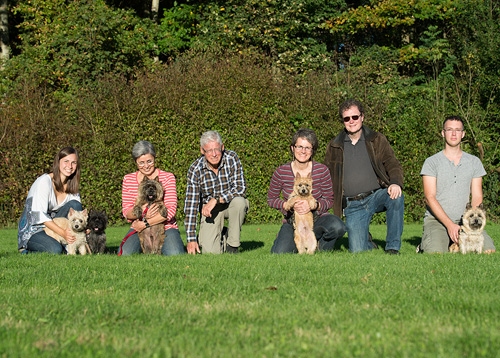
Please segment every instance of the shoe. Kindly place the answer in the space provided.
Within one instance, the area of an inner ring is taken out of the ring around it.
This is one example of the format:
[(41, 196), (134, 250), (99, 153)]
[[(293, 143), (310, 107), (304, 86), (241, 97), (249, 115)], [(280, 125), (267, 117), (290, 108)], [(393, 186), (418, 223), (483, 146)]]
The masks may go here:
[(398, 250), (392, 249), (387, 249), (389, 250), (385, 250), (386, 255), (387, 254), (394, 255), (400, 255), (400, 252)]
[(238, 247), (233, 247), (229, 245), (226, 245), (226, 249), (225, 252), (231, 254), (238, 254), (239, 252)]
[(373, 242), (371, 233), (369, 233), (369, 235), (368, 239), (369, 243), (373, 246), (373, 249), (378, 249), (378, 245), (374, 242)]
[(421, 247), (421, 244), (417, 245), (416, 250), (417, 255), (419, 253), (423, 253), (423, 251)]

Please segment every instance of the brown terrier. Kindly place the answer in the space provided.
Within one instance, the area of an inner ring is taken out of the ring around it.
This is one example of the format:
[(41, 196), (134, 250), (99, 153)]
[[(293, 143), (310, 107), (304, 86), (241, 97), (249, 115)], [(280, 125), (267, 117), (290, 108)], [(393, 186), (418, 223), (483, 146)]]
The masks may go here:
[(459, 238), (459, 243), (452, 244), (449, 249), (450, 252), (456, 252), (460, 251), (463, 255), (470, 252), (482, 253), (484, 242), (483, 230), (486, 224), (486, 214), (481, 203), (478, 207), (473, 208), (469, 202), (466, 207), (466, 210), (462, 217), (462, 223)]
[[(313, 230), (313, 214), (312, 212), (302, 215), (294, 211), (294, 240), (299, 254), (307, 253), (308, 254), (314, 254), (317, 248), (317, 240)], [(284, 205), (284, 209), (288, 211), (293, 209), (295, 202), (299, 200), (307, 200), (308, 204), (311, 209), (316, 208), (317, 203), (312, 194), (312, 178), (310, 173), (304, 178), (297, 172), (294, 182), (294, 191), (290, 197)]]
[[(134, 215), (138, 218), (143, 217), (143, 207), (145, 204), (149, 208), (154, 203), (158, 204), (159, 213), (162, 217), (167, 218), (167, 210), (164, 204), (163, 199), (164, 193), (163, 188), (157, 176), (155, 179), (150, 179), (145, 176), (138, 189), (138, 196), (133, 211)], [(148, 226), (138, 234), (140, 241), (142, 252), (146, 254), (161, 254), (161, 250), (165, 238), (163, 222), (158, 224)]]

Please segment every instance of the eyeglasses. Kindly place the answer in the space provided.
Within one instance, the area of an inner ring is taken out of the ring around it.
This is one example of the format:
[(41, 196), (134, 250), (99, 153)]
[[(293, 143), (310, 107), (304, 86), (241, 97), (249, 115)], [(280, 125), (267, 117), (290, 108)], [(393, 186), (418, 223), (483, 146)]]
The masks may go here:
[(154, 164), (154, 160), (147, 160), (146, 162), (142, 161), (137, 163), (138, 167), (142, 168), (143, 167), (147, 165), (148, 166), (150, 166)]
[(460, 133), (464, 131), (463, 129), (454, 129), (449, 128), (445, 129), (442, 129), (446, 132), (451, 133), (455, 132), (456, 133)]
[(294, 146), (294, 148), (300, 151), (304, 151), (308, 152), (312, 151), (313, 148), (311, 147), (306, 147), (302, 146), (298, 145), (300, 146)]
[(347, 116), (343, 118), (344, 123), (345, 122), (349, 122), (351, 119), (355, 121), (359, 119), (361, 115), (356, 115), (352, 116)]
[(215, 148), (207, 150), (203, 148), (203, 151), (206, 155), (207, 153), (210, 154), (218, 154), (222, 152), (222, 149), (220, 148)]

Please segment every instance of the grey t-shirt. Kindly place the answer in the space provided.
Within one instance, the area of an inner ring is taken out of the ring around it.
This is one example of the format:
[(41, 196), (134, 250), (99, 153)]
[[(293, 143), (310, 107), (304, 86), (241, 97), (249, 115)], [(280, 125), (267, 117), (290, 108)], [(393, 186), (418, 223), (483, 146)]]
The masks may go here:
[(358, 194), (371, 191), (380, 187), (376, 174), (371, 164), (366, 147), (366, 143), (363, 133), (361, 133), (361, 137), (354, 146), (347, 135), (344, 144), (344, 176), (343, 180), (344, 196), (354, 196)]
[[(453, 221), (458, 222), (465, 210), (466, 206), (470, 199), (471, 187), (472, 178), (478, 178), (487, 174), (479, 158), (463, 151), (459, 164), (457, 166), (445, 156), (443, 150), (425, 160), (420, 175), (423, 176), (429, 176), (437, 178), (436, 198), (445, 212)], [(427, 208), (425, 215), (432, 215)]]

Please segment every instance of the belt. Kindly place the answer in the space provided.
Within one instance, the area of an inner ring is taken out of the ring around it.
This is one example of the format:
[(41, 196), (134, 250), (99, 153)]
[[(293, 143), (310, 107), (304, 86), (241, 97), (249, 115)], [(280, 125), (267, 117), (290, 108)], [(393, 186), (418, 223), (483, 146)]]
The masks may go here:
[(378, 188), (371, 191), (358, 194), (354, 196), (349, 197), (345, 197), (345, 200), (350, 201), (358, 201), (364, 199), (379, 190), (381, 188)]

